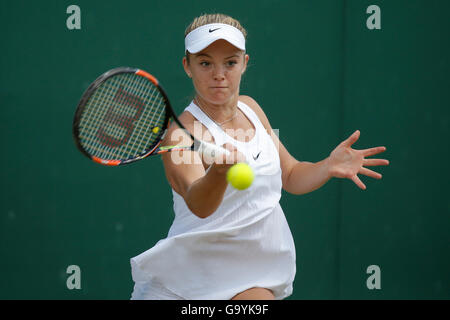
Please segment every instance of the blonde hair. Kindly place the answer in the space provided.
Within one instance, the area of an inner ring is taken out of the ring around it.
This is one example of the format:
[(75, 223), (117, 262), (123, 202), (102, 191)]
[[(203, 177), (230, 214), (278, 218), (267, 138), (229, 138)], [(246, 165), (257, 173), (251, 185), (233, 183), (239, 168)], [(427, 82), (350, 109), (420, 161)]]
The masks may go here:
[[(219, 23), (231, 25), (241, 31), (245, 39), (247, 36), (247, 31), (242, 26), (239, 21), (229, 16), (224, 14), (217, 13), (215, 14), (204, 14), (200, 16), (195, 18), (188, 26), (185, 30), (185, 37), (192, 31), (201, 26), (213, 23)], [(186, 57), (189, 64), (189, 52), (186, 51)]]
[(236, 28), (242, 32), (245, 39), (247, 35), (246, 29), (242, 27), (239, 21), (227, 15), (218, 13), (216, 14), (204, 14), (194, 19), (185, 30), (185, 38), (188, 33), (201, 26), (213, 23), (218, 23), (227, 24), (232, 26)]

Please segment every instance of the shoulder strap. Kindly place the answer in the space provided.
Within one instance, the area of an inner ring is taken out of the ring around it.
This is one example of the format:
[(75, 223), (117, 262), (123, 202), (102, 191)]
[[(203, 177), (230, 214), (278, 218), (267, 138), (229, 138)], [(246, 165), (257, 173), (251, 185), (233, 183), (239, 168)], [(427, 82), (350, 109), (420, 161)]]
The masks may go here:
[(211, 120), (197, 105), (192, 101), (189, 106), (184, 109), (189, 112), (208, 129), (211, 134), (214, 138), (215, 144), (218, 145), (222, 145), (224, 142), (224, 138), (221, 133), (221, 130), (214, 121)]
[(238, 106), (241, 110), (251, 121), (254, 124), (256, 131), (261, 130), (263, 130), (263, 132), (266, 132), (264, 125), (263, 125), (258, 116), (248, 105), (241, 101), (238, 101)]

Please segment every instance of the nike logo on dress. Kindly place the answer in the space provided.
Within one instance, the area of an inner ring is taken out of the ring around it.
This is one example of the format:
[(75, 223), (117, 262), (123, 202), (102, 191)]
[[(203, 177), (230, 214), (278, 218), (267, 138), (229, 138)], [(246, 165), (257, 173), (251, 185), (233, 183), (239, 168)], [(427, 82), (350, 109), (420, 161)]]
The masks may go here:
[(210, 34), (211, 33), (215, 31), (220, 29), (221, 28), (217, 28), (215, 29), (209, 29)]
[(253, 156), (253, 159), (256, 160), (258, 159), (261, 152), (261, 151), (255, 156), (257, 157)]

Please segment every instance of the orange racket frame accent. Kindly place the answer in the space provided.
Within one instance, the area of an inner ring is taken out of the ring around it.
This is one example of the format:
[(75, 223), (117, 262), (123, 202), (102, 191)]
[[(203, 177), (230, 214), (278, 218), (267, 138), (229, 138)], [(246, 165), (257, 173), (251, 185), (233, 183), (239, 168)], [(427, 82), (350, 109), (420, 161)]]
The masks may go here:
[(93, 156), (92, 155), (92, 160), (97, 163), (105, 165), (114, 166), (116, 166), (120, 164), (122, 162), (119, 160), (106, 160)]
[(152, 82), (157, 86), (159, 85), (158, 81), (155, 77), (148, 73), (144, 71), (139, 69), (139, 70), (136, 71), (136, 74), (140, 76), (144, 77), (148, 79)]

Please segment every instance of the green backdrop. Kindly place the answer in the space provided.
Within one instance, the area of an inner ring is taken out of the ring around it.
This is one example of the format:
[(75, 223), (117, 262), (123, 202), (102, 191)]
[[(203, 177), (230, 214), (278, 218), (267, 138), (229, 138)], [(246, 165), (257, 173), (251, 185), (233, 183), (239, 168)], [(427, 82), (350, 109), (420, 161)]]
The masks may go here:
[[(81, 94), (98, 75), (117, 66), (139, 67), (154, 73), (164, 85), (177, 112), (181, 113), (193, 94), (193, 87), (182, 68), (184, 28), (200, 13), (221, 12), (239, 19), (249, 32), (247, 46), (251, 62), (242, 82), (241, 92), (253, 97), (259, 102), (290, 153), (300, 160), (315, 162), (322, 160), (343, 140), (359, 128), (361, 136), (354, 149), (387, 146), (387, 151), (377, 157), (391, 160), (390, 166), (373, 169), (383, 175), (382, 181), (360, 176), (368, 190), (362, 191), (350, 180), (333, 179), (314, 193), (298, 196), (283, 193), (281, 202), (293, 234), (297, 251), (297, 274), (292, 299), (450, 299), (449, 175), (450, 41), (449, 1), (390, 0), (304, 1), (152, 1), (7, 1), (0, 3), (0, 32), (2, 43), (0, 86), (2, 154), (1, 159), (0, 262), (0, 299), (129, 299), (133, 287), (129, 259), (149, 248), (166, 235), (173, 218), (170, 187), (166, 182), (160, 157), (117, 168), (103, 167), (87, 160), (75, 148), (71, 134), (72, 117)], [(68, 30), (66, 8), (73, 3), (81, 8), (81, 30)], [(381, 30), (368, 30), (366, 8), (374, 3), (381, 9)], [(81, 270), (81, 289), (69, 290), (66, 285), (68, 265), (78, 265)], [(381, 273), (381, 289), (369, 290), (366, 285), (369, 265), (379, 265)]]

